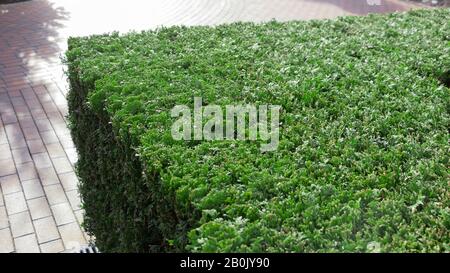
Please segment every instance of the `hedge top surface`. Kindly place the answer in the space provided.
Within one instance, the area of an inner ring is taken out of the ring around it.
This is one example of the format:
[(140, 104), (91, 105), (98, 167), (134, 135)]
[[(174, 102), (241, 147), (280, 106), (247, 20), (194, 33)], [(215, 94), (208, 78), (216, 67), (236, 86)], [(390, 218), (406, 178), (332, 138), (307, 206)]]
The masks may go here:
[[(261, 24), (241, 23), (211, 27), (174, 27), (139, 33), (105, 35), (70, 39), (67, 60), (72, 70), (77, 71), (80, 82), (90, 88), (88, 104), (96, 112), (107, 111), (119, 138), (130, 139), (148, 174), (158, 173), (162, 188), (175, 194), (177, 211), (181, 215), (192, 215), (192, 208), (203, 216), (188, 234), (187, 250), (220, 252), (231, 251), (450, 251), (450, 211), (448, 169), (449, 90), (437, 80), (450, 68), (450, 9), (434, 9), (398, 14), (340, 18), (336, 20)], [(195, 96), (204, 98), (202, 103), (222, 105), (244, 103), (281, 105), (280, 123), (281, 129), (280, 142), (277, 152), (260, 153), (258, 141), (176, 141), (172, 139), (170, 128), (174, 121), (169, 114), (173, 106), (183, 104), (192, 105)]]

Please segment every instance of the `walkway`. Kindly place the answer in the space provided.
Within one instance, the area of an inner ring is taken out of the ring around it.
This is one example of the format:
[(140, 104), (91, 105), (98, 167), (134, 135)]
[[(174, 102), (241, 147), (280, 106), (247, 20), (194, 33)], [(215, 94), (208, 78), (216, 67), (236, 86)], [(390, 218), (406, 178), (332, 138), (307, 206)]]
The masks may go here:
[[(0, 5), (0, 217), (0, 252), (60, 252), (86, 243), (87, 238), (80, 227), (83, 215), (77, 190), (77, 179), (73, 168), (77, 155), (64, 119), (67, 113), (66, 95), (67, 85), (60, 59), (66, 48), (67, 36), (85, 35), (116, 30), (120, 31), (149, 29), (161, 25), (183, 24), (188, 25), (219, 24), (243, 20), (259, 22), (274, 19), (280, 20), (332, 18), (344, 15), (363, 15), (369, 12), (388, 12), (411, 9), (411, 5), (395, 0), (299, 0), (134, 0), (121, 1), (101, 0), (81, 1), (77, 0), (35, 0), (16, 4)], [(382, 5), (368, 5), (378, 2)]]

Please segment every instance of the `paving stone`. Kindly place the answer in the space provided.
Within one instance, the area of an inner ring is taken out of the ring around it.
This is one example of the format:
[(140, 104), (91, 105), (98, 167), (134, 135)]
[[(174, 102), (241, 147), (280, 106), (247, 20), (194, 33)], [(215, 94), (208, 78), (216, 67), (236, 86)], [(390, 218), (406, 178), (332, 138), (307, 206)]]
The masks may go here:
[(42, 107), (39, 101), (36, 96), (32, 93), (31, 93), (32, 95), (30, 97), (26, 97), (24, 96), (29, 109), (38, 109), (42, 108)]
[(12, 234), (14, 238), (20, 237), (25, 235), (32, 234), (34, 231), (31, 220), (29, 212), (25, 211), (17, 214), (11, 215), (9, 215), (9, 218)]
[(0, 230), (5, 228), (9, 227), (9, 223), (8, 216), (6, 210), (7, 209), (3, 206), (0, 206)]
[[(17, 107), (24, 106), (26, 105), (26, 103), (24, 99), (24, 97), (23, 99), (19, 93), (18, 96), (11, 97), (11, 102), (13, 105), (15, 110), (17, 110)], [(15, 90), (11, 92), (15, 92), (18, 91), (20, 94), (20, 90)]]
[(0, 121), (0, 144), (7, 144), (8, 142), (8, 141), (5, 130), (2, 128), (4, 128), (2, 123)]
[(42, 244), (40, 244), (40, 248), (42, 253), (59, 253), (65, 250), (64, 247), (63, 243), (61, 239), (59, 239), (54, 241), (53, 241)]
[(0, 177), (11, 175), (16, 173), (16, 169), (14, 163), (15, 162), (11, 159), (6, 159), (4, 160), (0, 160)]
[(17, 213), (26, 211), (27, 209), (26, 201), (22, 192), (18, 192), (10, 194), (4, 196), (5, 204), (7, 209), (8, 215), (16, 214)]
[[(30, 112), (29, 111), (26, 115), (22, 115), (22, 116), (23, 117), (19, 118), (19, 122), (22, 129), (23, 130), (25, 128), (36, 128), (35, 125), (35, 124)], [(25, 109), (27, 109), (25, 105), (21, 107), (25, 107)], [(22, 111), (25, 112), (29, 110), (27, 110), (26, 111)]]
[(61, 203), (67, 202), (67, 197), (66, 199), (65, 193), (61, 185), (62, 184), (56, 184), (54, 185), (44, 186), (44, 188), (45, 194), (50, 205), (53, 205)]
[(35, 234), (31, 234), (22, 237), (16, 238), (15, 237), (14, 241), (16, 248), (16, 252), (19, 253), (40, 253), (40, 251), (36, 238)]
[(57, 112), (58, 110), (55, 104), (51, 101), (47, 102), (43, 102), (42, 104), (42, 108), (43, 106), (44, 110), (47, 114), (48, 115), (52, 113)]
[(75, 245), (84, 245), (87, 243), (85, 239), (82, 231), (78, 224), (76, 222), (74, 223), (73, 223), (61, 226), (58, 227), (62, 239), (66, 249), (70, 249)]
[(29, 180), (22, 182), (23, 192), (24, 190), (25, 197), (27, 200), (34, 199), (36, 198), (45, 196), (42, 186), (39, 179), (32, 179), (34, 180)]
[(55, 240), (60, 238), (56, 224), (52, 217), (48, 217), (33, 221), (33, 222), (36, 232), (39, 244)]
[(62, 146), (58, 143), (54, 143), (50, 144), (47, 144), (46, 146), (48, 153), (49, 154), (51, 158), (56, 158), (65, 157), (66, 155), (66, 154)]
[(29, 150), (31, 154), (43, 153), (46, 152), (45, 146), (44, 145), (41, 139), (36, 139), (38, 140), (31, 140), (27, 141), (27, 143)]
[(22, 191), (19, 178), (16, 173), (15, 175), (3, 176), (5, 177), (0, 177), (0, 184), (3, 194), (5, 195)]
[(21, 181), (24, 181), (32, 179), (37, 179), (38, 177), (35, 167), (32, 161), (24, 164), (17, 165), (17, 170), (19, 177)]
[[(47, 115), (49, 120), (53, 127), (57, 135), (59, 135), (57, 130), (60, 129), (63, 131), (67, 129), (67, 127), (65, 123), (64, 117), (60, 114), (58, 110), (52, 112)], [(58, 127), (58, 129), (57, 128), (54, 127)]]
[(7, 144), (0, 144), (0, 160), (5, 160), (13, 158), (11, 153), (9, 144), (5, 143)]
[(18, 148), (20, 149), (15, 149), (11, 151), (13, 156), (14, 161), (17, 165), (33, 161), (29, 152), (28, 148)]
[(52, 158), (52, 161), (57, 174), (61, 174), (71, 172), (73, 172), (73, 168), (71, 164), (67, 158), (65, 157), (60, 157), (58, 158)]
[(10, 253), (14, 251), (15, 250), (14, 247), (13, 239), (9, 228), (5, 228), (0, 230), (0, 253)]
[(34, 127), (30, 127), (26, 128), (22, 128), (24, 136), (27, 141), (30, 140), (36, 140), (40, 139), (40, 136), (38, 130)]
[(8, 124), (16, 123), (18, 120), (16, 114), (13, 112), (9, 112), (11, 113), (5, 113), (1, 115), (2, 120), (5, 125)]
[(75, 148), (75, 147), (70, 135), (58, 135), (58, 137), (62, 146), (66, 149)]
[(59, 184), (59, 179), (53, 167), (50, 168), (38, 169), (39, 178), (40, 178), (42, 185), (46, 186), (49, 185)]
[(44, 153), (34, 154), (32, 156), (34, 163), (37, 169), (41, 169), (48, 168), (52, 167), (52, 163), (49, 156), (45, 151)]
[(40, 119), (35, 121), (37, 127), (40, 132), (53, 131), (53, 127), (51, 125), (50, 121), (47, 119)]
[(82, 210), (78, 210), (74, 212), (74, 213), (76, 217), (77, 221), (80, 225), (83, 224), (84, 218), (84, 211)]
[(63, 187), (65, 191), (69, 191), (76, 190), (78, 187), (78, 179), (75, 173), (73, 172), (68, 172), (70, 173), (66, 173), (59, 175), (60, 180)]
[(41, 198), (32, 199), (27, 201), (32, 220), (34, 220), (50, 216), (52, 215), (47, 199), (45, 197), (41, 197)]
[(77, 221), (69, 203), (62, 203), (55, 205), (51, 206), (51, 209), (53, 213), (56, 223), (58, 226), (63, 225)]
[(68, 129), (66, 124), (65, 124), (63, 119), (61, 117), (61, 120), (56, 121), (59, 123), (52, 123), (55, 132), (57, 136), (61, 136), (70, 135), (70, 133), (69, 129)]
[(39, 109), (31, 109), (31, 114), (35, 121), (41, 120), (42, 119), (46, 119), (47, 117), (45, 112), (43, 108)]
[(82, 209), (81, 208), (81, 200), (80, 195), (78, 191), (79, 190), (74, 190), (66, 192), (67, 197), (68, 197), (69, 202), (71, 206), (74, 211)]
[(59, 143), (59, 140), (55, 133), (52, 131), (47, 131), (45, 132), (41, 132), (41, 137), (45, 145), (46, 144)]
[(69, 160), (73, 166), (74, 165), (75, 165), (78, 160), (78, 153), (76, 149), (74, 148), (68, 148), (66, 149), (65, 150), (65, 151)]
[(11, 124), (5, 125), (5, 129), (8, 140), (11, 148), (13, 149), (26, 147), (27, 145), (19, 124), (17, 123), (13, 123), (15, 124)]

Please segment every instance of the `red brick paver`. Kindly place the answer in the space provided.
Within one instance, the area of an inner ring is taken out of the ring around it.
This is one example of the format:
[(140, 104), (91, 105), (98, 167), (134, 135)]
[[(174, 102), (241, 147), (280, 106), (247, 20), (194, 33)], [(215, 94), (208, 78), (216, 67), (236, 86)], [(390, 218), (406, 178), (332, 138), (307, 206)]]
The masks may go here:
[[(252, 21), (259, 22), (274, 19), (280, 20), (332, 18), (344, 15), (362, 15), (372, 12), (388, 12), (411, 9), (415, 6), (394, 0), (203, 0), (134, 0), (122, 1), (100, 0), (83, 1), (73, 0), (34, 0), (27, 2), (0, 6), (0, 223), (0, 252), (60, 252), (80, 244), (85, 244), (87, 240), (80, 227), (83, 215), (77, 190), (77, 180), (73, 167), (77, 157), (66, 122), (67, 106), (66, 102), (67, 84), (60, 59), (66, 48), (67, 37), (112, 31), (121, 31), (149, 29), (162, 25), (210, 25), (240, 21)], [(379, 1), (381, 5), (368, 5)]]

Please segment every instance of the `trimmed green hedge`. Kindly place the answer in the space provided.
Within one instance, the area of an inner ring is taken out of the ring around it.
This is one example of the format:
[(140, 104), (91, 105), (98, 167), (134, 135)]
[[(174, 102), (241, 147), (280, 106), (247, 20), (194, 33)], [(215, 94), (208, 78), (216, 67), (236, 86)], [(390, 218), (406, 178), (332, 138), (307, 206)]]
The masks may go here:
[[(95, 236), (98, 247), (104, 252), (192, 251), (197, 252), (293, 252), (405, 251), (409, 252), (450, 251), (449, 150), (449, 89), (438, 80), (450, 70), (450, 9), (435, 9), (398, 14), (340, 18), (336, 20), (260, 24), (242, 23), (212, 27), (172, 27), (142, 33), (116, 34), (70, 39), (67, 59), (71, 87), (69, 102), (72, 134), (80, 155), (77, 168), (81, 183), (80, 188), (86, 213), (85, 228)], [(202, 97), (205, 104), (223, 105), (242, 103), (282, 105), (280, 119), (281, 129), (280, 143), (277, 152), (260, 153), (258, 141), (176, 141), (172, 139), (170, 110), (177, 104), (193, 105), (194, 96)]]

